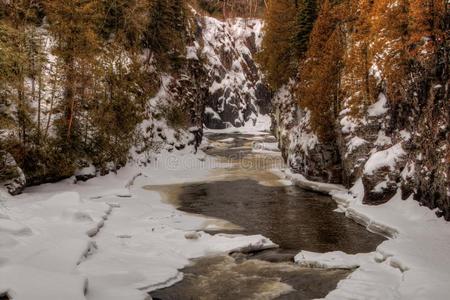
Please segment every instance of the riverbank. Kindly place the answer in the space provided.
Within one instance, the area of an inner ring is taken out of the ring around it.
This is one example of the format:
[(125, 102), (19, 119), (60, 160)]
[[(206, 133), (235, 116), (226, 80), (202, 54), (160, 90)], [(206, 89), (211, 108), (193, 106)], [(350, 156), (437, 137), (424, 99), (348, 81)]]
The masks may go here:
[(181, 151), (173, 154), (165, 153), (156, 156), (152, 164), (145, 168), (129, 166), (116, 173), (75, 184), (73, 179), (29, 188), (21, 195), (14, 197), (1, 193), (0, 213), (0, 295), (7, 298), (40, 300), (57, 299), (122, 300), (147, 299), (149, 291), (170, 285), (182, 279), (183, 275), (179, 270), (188, 265), (191, 259), (212, 254), (224, 254), (242, 249), (265, 249), (277, 246), (261, 235), (248, 236), (236, 235), (213, 235), (203, 232), (208, 229), (216, 229), (219, 225), (210, 219), (183, 213), (163, 201), (159, 193), (143, 190), (143, 186), (151, 184), (173, 184), (206, 180), (213, 169), (224, 165), (203, 153), (193, 154)]
[(355, 185), (354, 189), (348, 190), (338, 185), (323, 184), (307, 180), (302, 176), (284, 169), (284, 173), (277, 170), (274, 172), (282, 178), (286, 178), (303, 188), (330, 194), (339, 206), (339, 211), (371, 231), (381, 234), (389, 238), (378, 246), (375, 252), (365, 255), (351, 255), (341, 252), (333, 252), (322, 254), (303, 251), (296, 256), (296, 262), (302, 265), (324, 268), (351, 267), (358, 268), (349, 277), (339, 283), (337, 289), (328, 294), (326, 299), (400, 299), (414, 300), (435, 299), (443, 300), (448, 299), (450, 288), (448, 284), (450, 280), (450, 259), (448, 252), (450, 241), (450, 233), (447, 222), (442, 218), (438, 218), (435, 212), (427, 208), (418, 206), (416, 201), (411, 197), (406, 200), (401, 199), (400, 190), (389, 203), (377, 206), (366, 205), (362, 204), (364, 190), (361, 183)]
[[(216, 267), (232, 276), (247, 272), (241, 282), (278, 267), (274, 274), (290, 274), (284, 283), (270, 277), (271, 285), (260, 287), (270, 291), (268, 298), (291, 293), (298, 282), (293, 280), (292, 273), (299, 268), (285, 262), (278, 265), (269, 262), (237, 264), (226, 255), (233, 252), (261, 250), (277, 246), (263, 235), (213, 234), (212, 232), (240, 229), (237, 225), (225, 220), (229, 216), (213, 215), (208, 217), (176, 210), (174, 204), (184, 210), (182, 204), (164, 199), (164, 187), (172, 199), (182, 191), (172, 191), (166, 187), (197, 185), (224, 180), (252, 178), (259, 188), (276, 190), (293, 184), (332, 195), (338, 205), (337, 210), (373, 231), (391, 238), (380, 244), (374, 252), (350, 254), (339, 251), (324, 253), (302, 251), (294, 258), (300, 267), (313, 269), (302, 274), (318, 285), (328, 275), (330, 282), (345, 273), (336, 273), (335, 269), (356, 270), (338, 283), (337, 290), (331, 285), (321, 287), (330, 292), (325, 299), (426, 299), (430, 294), (436, 299), (446, 299), (449, 261), (444, 250), (450, 243), (450, 236), (445, 232), (447, 224), (426, 209), (418, 208), (413, 200), (395, 201), (377, 207), (361, 205), (359, 190), (348, 191), (339, 186), (322, 184), (308, 181), (297, 175), (280, 171), (280, 166), (264, 170), (272, 175), (263, 175), (253, 169), (254, 157), (244, 160), (247, 169), (241, 170), (235, 163), (234, 150), (261, 155), (273, 155), (262, 151), (272, 151), (270, 140), (261, 133), (242, 137), (224, 137), (218, 141), (210, 140), (214, 153), (222, 155), (216, 157), (200, 152), (194, 155), (188, 152), (164, 153), (156, 156), (148, 167), (129, 166), (116, 173), (75, 184), (72, 179), (30, 188), (22, 195), (12, 197), (2, 193), (0, 205), (0, 295), (16, 299), (87, 299), (91, 300), (148, 299), (148, 293), (180, 282), (183, 278), (183, 272), (196, 270), (191, 264), (192, 260), (205, 257), (223, 257), (207, 270), (214, 272)], [(270, 168), (278, 161), (270, 159), (263, 164), (263, 168)], [(230, 153), (219, 146), (234, 143)], [(330, 271), (318, 276), (314, 268)], [(199, 283), (191, 278), (179, 284)], [(289, 218), (289, 207), (285, 207), (282, 214)], [(160, 188), (159, 192), (149, 190), (156, 187)], [(259, 145), (268, 140), (266, 147)], [(297, 231), (300, 238), (303, 231)]]

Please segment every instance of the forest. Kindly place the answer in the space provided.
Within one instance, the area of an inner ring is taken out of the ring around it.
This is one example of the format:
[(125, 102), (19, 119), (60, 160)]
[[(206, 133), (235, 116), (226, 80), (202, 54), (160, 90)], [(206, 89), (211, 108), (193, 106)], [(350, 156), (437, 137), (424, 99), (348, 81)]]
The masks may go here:
[[(392, 102), (407, 101), (406, 92), (408, 75), (417, 72), (429, 71), (431, 76), (442, 78), (448, 76), (448, 39), (449, 21), (447, 1), (400, 1), (395, 4), (395, 8), (387, 9), (393, 5), (391, 1), (313, 1), (286, 1), (271, 1), (266, 16), (267, 28), (260, 60), (271, 86), (276, 89), (288, 83), (289, 79), (298, 78), (296, 93), (299, 105), (312, 112), (311, 119), (312, 127), (322, 138), (330, 138), (333, 123), (346, 100), (355, 115), (363, 115), (369, 105), (377, 101), (379, 89), (371, 62), (377, 61), (387, 95)], [(432, 68), (436, 64), (439, 68)]]
[[(120, 1), (42, 1), (36, 0), (14, 1), (2, 0), (0, 8), (0, 127), (1, 133), (0, 154), (10, 153), (30, 177), (47, 177), (54, 180), (73, 174), (78, 160), (89, 159), (100, 167), (111, 161), (118, 165), (126, 163), (127, 153), (133, 142), (136, 125), (142, 121), (147, 111), (145, 105), (148, 99), (159, 87), (157, 72), (161, 71), (170, 72), (184, 63), (180, 53), (184, 50), (189, 39), (187, 9), (185, 1), (146, 0)], [(2, 168), (1, 176), (9, 176)]]
[[(361, 177), (365, 190), (364, 202), (375, 204), (386, 202), (396, 193), (397, 188), (401, 185), (404, 200), (413, 194), (415, 199), (433, 209), (438, 208), (443, 211), (436, 213), (450, 219), (448, 191), (450, 166), (449, 139), (449, 35), (450, 25), (449, 2), (439, 0), (372, 1), (356, 0), (324, 1), (287, 1), (271, 1), (265, 16), (266, 24), (262, 49), (257, 58), (272, 89), (279, 92), (272, 101), (275, 108), (275, 121), (281, 147), (292, 168), (314, 180), (339, 183), (351, 186)], [(377, 151), (389, 155), (395, 152), (395, 162), (390, 171), (382, 164), (376, 172), (369, 172), (371, 157)], [(394, 144), (407, 152), (401, 155), (393, 149)], [(286, 100), (283, 93), (287, 88), (291, 96)], [(322, 153), (314, 157), (310, 151)]]

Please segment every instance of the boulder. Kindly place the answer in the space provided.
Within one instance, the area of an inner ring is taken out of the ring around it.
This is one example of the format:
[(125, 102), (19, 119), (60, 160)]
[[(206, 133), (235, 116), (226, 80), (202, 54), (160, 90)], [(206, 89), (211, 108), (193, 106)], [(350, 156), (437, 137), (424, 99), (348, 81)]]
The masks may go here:
[(17, 164), (13, 156), (9, 153), (5, 151), (0, 151), (0, 181), (2, 184), (11, 195), (16, 195), (21, 193), (25, 187), (27, 182), (26, 183), (26, 178), (24, 173), (20, 167)]

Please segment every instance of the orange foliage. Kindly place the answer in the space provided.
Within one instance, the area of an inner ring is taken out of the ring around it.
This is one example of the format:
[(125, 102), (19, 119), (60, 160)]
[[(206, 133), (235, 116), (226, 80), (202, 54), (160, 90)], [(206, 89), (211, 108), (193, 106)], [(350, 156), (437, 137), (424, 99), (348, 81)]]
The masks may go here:
[(311, 126), (322, 140), (331, 138), (334, 134), (332, 125), (336, 118), (339, 110), (339, 89), (343, 50), (343, 34), (341, 25), (342, 17), (341, 6), (332, 6), (329, 1), (325, 1), (310, 36), (310, 45), (305, 60), (300, 64), (299, 81), (297, 87), (297, 95), (300, 106), (311, 111)]
[[(406, 101), (409, 88), (410, 75), (416, 61), (420, 62), (424, 67), (435, 65), (439, 47), (443, 48), (445, 35), (446, 0), (345, 0), (333, 5), (331, 1), (326, 0), (322, 3), (319, 16), (310, 37), (310, 45), (305, 58), (300, 64), (297, 94), (300, 106), (311, 111), (311, 126), (324, 139), (332, 136), (335, 119), (341, 106), (351, 109), (352, 114), (358, 116), (364, 115), (368, 106), (377, 101), (380, 92), (385, 93), (390, 102)], [(430, 60), (431, 64), (423, 65)]]

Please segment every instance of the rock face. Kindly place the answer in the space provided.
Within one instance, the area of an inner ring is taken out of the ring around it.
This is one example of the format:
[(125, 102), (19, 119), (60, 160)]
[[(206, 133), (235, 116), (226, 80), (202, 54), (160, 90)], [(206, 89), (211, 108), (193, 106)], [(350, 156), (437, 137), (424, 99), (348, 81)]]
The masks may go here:
[[(351, 68), (343, 67), (340, 78), (343, 89), (339, 100), (340, 112), (334, 125), (335, 138), (326, 142), (319, 140), (309, 125), (309, 113), (298, 108), (293, 92), (296, 83), (292, 82), (278, 91), (274, 97), (273, 130), (278, 139), (284, 157), (293, 171), (302, 174), (309, 179), (324, 182), (342, 183), (349, 188), (361, 180), (364, 190), (363, 197), (359, 200), (364, 204), (377, 205), (388, 201), (400, 192), (403, 199), (413, 198), (431, 209), (436, 209), (436, 214), (450, 221), (450, 89), (448, 65), (448, 44), (446, 51), (437, 49), (435, 53), (421, 51), (427, 55), (416, 57), (410, 61), (407, 69), (400, 79), (394, 79), (402, 83), (399, 99), (390, 99), (393, 84), (384, 76), (389, 70), (382, 54), (390, 51), (388, 41), (385, 48), (381, 47), (368, 72), (371, 93), (364, 103), (355, 108), (350, 99), (361, 94), (360, 86), (352, 80)], [(352, 45), (349, 39), (345, 45)]]
[[(184, 149), (190, 147), (195, 151), (202, 141), (205, 104), (208, 96), (208, 81), (200, 61), (196, 55), (191, 54), (183, 68), (178, 70), (176, 76), (166, 74), (161, 76), (160, 88), (158, 92), (149, 102), (147, 106), (146, 119), (140, 126), (138, 136), (139, 138), (136, 144), (135, 149), (138, 161), (145, 164), (151, 161), (151, 155), (164, 149), (170, 152)], [(189, 51), (197, 52), (197, 48), (193, 47)]]
[(8, 192), (12, 195), (16, 195), (21, 193), (24, 188), (26, 184), (26, 180), (25, 175), (21, 169), (17, 164), (12, 155), (4, 151), (0, 151), (0, 185), (5, 187)]
[(203, 134), (203, 126), (215, 129), (222, 129), (232, 126), (239, 127), (248, 122), (256, 122), (257, 117), (261, 114), (269, 114), (271, 110), (271, 95), (253, 58), (259, 48), (262, 24), (260, 20), (247, 20), (239, 19), (223, 22), (213, 18), (195, 15), (193, 20), (196, 28), (193, 33), (187, 47), (185, 64), (177, 70), (175, 74), (157, 74), (160, 78), (160, 88), (156, 95), (149, 101), (147, 109), (147, 118), (140, 127), (139, 140), (135, 149), (139, 157), (139, 161), (146, 163), (150, 161), (149, 152), (159, 151), (162, 147), (168, 151), (181, 150), (188, 147), (192, 147), (196, 149), (201, 142)]
[(277, 139), (284, 158), (292, 170), (297, 173), (300, 173), (310, 180), (332, 183), (341, 183), (341, 164), (338, 149), (334, 143), (320, 143), (318, 138), (309, 126), (309, 112), (300, 109), (296, 103), (291, 91), (293, 87), (291, 83), (278, 91), (273, 100), (274, 111), (273, 116), (273, 132)]
[(444, 67), (444, 61), (440, 61), (435, 68), (428, 68), (423, 65), (417, 67), (416, 81), (412, 83), (412, 87), (408, 94), (410, 98), (409, 105), (402, 105), (396, 107), (398, 118), (393, 119), (393, 123), (401, 123), (412, 134), (409, 142), (404, 145), (407, 152), (406, 165), (402, 173), (401, 184), (404, 199), (413, 194), (415, 199), (431, 209), (439, 208), (437, 215), (444, 216), (446, 220), (450, 220), (450, 114), (449, 75), (442, 71)]
[(201, 54), (204, 59), (204, 66), (210, 79), (209, 94), (206, 107), (204, 124), (209, 128), (220, 129), (232, 126), (240, 127), (249, 121), (255, 121), (259, 114), (268, 114), (271, 110), (270, 103), (271, 93), (263, 80), (260, 72), (254, 61), (253, 57), (259, 49), (262, 36), (261, 30), (262, 26), (261, 20), (246, 20), (242, 19), (230, 20), (223, 22), (213, 18), (197, 16), (202, 44)]
[(362, 179), (364, 191), (363, 203), (375, 205), (387, 202), (400, 190), (403, 200), (411, 196), (431, 209), (438, 209), (437, 214), (450, 221), (450, 136), (449, 122), (450, 108), (448, 91), (449, 83), (444, 80), (436, 80), (438, 76), (416, 76), (422, 80), (418, 83), (411, 84), (407, 93), (412, 97), (401, 103), (390, 103), (384, 93), (380, 92), (377, 102), (368, 107), (365, 116), (353, 116), (348, 108), (344, 107), (336, 123), (336, 138), (334, 142), (325, 143), (319, 140), (309, 128), (309, 115), (297, 107), (288, 86), (281, 89), (274, 97), (274, 132), (277, 137), (284, 156), (293, 171), (302, 174), (309, 179), (324, 182), (342, 183), (350, 188), (358, 179)]

